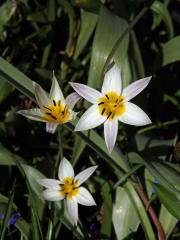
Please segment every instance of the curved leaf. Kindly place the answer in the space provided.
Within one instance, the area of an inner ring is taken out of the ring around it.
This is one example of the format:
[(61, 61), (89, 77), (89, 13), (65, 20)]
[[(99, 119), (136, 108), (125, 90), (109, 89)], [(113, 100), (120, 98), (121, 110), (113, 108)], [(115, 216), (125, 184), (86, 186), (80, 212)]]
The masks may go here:
[(124, 189), (120, 187), (117, 187), (116, 192), (116, 197), (115, 202), (113, 206), (113, 223), (116, 235), (118, 240), (121, 240), (127, 237), (132, 233), (137, 231), (137, 229), (140, 223), (140, 221), (135, 208), (130, 199), (128, 195)]
[(179, 46), (180, 40), (180, 35), (176, 37), (167, 42), (163, 45), (163, 66), (164, 66), (171, 63), (178, 61), (180, 61), (180, 50)]
[[(88, 85), (94, 87), (100, 87), (102, 83), (100, 77), (101, 79), (101, 74), (105, 63), (108, 56), (116, 41), (117, 41), (128, 26), (127, 22), (123, 19), (120, 18), (112, 13), (103, 6), (102, 5), (100, 12), (98, 24), (95, 35), (93, 45), (92, 53), (91, 62), (88, 81)], [(115, 58), (116, 62), (119, 66), (123, 64), (127, 51), (129, 40), (129, 35), (126, 35), (120, 45), (116, 51), (114, 58)]]
[(152, 5), (151, 8), (156, 14), (160, 15), (162, 19), (166, 25), (167, 31), (168, 31), (169, 39), (171, 39), (173, 37), (174, 33), (173, 25), (171, 17), (169, 12), (165, 5), (164, 3), (163, 5), (163, 3), (159, 1), (155, 1)]

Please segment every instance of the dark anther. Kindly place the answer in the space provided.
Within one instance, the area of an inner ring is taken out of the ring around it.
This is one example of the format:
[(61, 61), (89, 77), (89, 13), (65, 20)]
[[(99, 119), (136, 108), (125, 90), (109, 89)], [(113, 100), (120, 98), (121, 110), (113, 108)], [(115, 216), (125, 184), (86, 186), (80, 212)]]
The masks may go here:
[(56, 106), (56, 101), (54, 99), (53, 102), (54, 106)]
[(53, 115), (50, 113), (44, 113), (51, 116)]
[(52, 118), (56, 120), (57, 120), (57, 117), (56, 117), (52, 115), (51, 116)]
[(108, 115), (107, 119), (109, 119), (110, 115), (111, 117), (112, 112), (111, 111)]
[(50, 111), (53, 111), (51, 109), (45, 106), (42, 106), (45, 108)]
[(114, 106), (115, 107), (117, 107), (116, 103)]
[(104, 102), (101, 102), (97, 105), (101, 105), (105, 103)]
[(118, 98), (117, 97), (116, 104), (118, 102)]
[(63, 116), (65, 114), (66, 106), (66, 104), (64, 108), (64, 109), (62, 113), (63, 113)]
[(109, 96), (107, 94), (105, 95), (108, 100), (109, 100)]
[(106, 109), (104, 107), (101, 114), (103, 115)]

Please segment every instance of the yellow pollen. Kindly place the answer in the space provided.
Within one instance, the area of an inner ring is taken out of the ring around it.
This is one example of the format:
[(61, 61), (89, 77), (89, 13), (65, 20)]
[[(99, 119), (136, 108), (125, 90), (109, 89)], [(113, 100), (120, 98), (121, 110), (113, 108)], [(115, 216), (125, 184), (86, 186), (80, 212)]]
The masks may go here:
[(53, 105), (48, 106), (44, 106), (44, 114), (43, 119), (48, 121), (49, 122), (61, 123), (61, 124), (66, 122), (72, 119), (72, 116), (67, 106), (68, 105), (64, 105), (59, 101), (57, 101), (53, 100)]
[(76, 180), (75, 182), (72, 178), (68, 177), (63, 180), (63, 184), (60, 185), (60, 193), (67, 197), (71, 199), (72, 197), (77, 195), (79, 191), (78, 185), (77, 187), (78, 181)]
[(116, 92), (110, 91), (112, 92), (108, 92), (104, 97), (98, 99), (98, 101), (99, 113), (104, 116), (111, 121), (116, 117), (120, 116), (121, 115), (125, 112), (126, 108), (125, 110), (124, 97), (120, 95), (119, 96)]

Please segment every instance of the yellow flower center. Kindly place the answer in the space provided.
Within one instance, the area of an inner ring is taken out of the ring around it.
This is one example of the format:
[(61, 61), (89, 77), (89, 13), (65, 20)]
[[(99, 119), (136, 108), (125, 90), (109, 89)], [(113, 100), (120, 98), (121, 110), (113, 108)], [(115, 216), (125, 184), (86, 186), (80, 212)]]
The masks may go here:
[(63, 184), (60, 184), (60, 193), (67, 197), (71, 199), (72, 197), (77, 195), (79, 191), (79, 187), (77, 186), (78, 182), (78, 180), (74, 181), (72, 178), (68, 177), (63, 180)]
[(72, 119), (72, 116), (67, 106), (68, 105), (64, 105), (59, 101), (57, 101), (53, 100), (53, 105), (49, 106), (44, 106), (44, 110), (45, 114), (44, 113), (43, 119), (48, 121), (49, 122), (64, 123)]
[(117, 117), (123, 114), (125, 111), (124, 97), (120, 95), (119, 96), (116, 92), (110, 91), (112, 92), (108, 92), (104, 97), (98, 99), (98, 102), (99, 112), (101, 115), (106, 117), (111, 121), (116, 117)]

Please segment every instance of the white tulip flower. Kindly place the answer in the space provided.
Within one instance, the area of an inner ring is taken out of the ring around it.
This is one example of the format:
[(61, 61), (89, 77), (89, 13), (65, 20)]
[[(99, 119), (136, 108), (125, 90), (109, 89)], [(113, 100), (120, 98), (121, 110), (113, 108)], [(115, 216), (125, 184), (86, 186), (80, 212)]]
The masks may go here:
[(81, 172), (77, 175), (75, 176), (73, 168), (70, 162), (65, 158), (63, 158), (60, 164), (58, 174), (59, 180), (51, 179), (38, 179), (37, 182), (43, 186), (47, 188), (47, 189), (42, 192), (42, 195), (45, 200), (52, 201), (57, 201), (61, 200), (66, 199), (66, 200), (68, 211), (73, 221), (74, 225), (77, 225), (78, 219), (78, 203), (87, 206), (92, 206), (96, 205), (95, 201), (90, 193), (86, 188), (81, 186), (81, 184), (87, 180), (93, 173), (96, 170), (97, 166), (92, 166)]
[(75, 131), (82, 131), (94, 128), (104, 123), (104, 134), (105, 140), (109, 153), (111, 153), (114, 147), (116, 141), (118, 129), (118, 121), (128, 124), (137, 126), (141, 126), (146, 125), (151, 123), (151, 121), (145, 112), (140, 108), (136, 105), (128, 101), (137, 95), (147, 86), (150, 81), (151, 77), (147, 77), (134, 82), (128, 86), (122, 89), (122, 83), (121, 79), (120, 70), (116, 64), (105, 74), (104, 81), (100, 92), (90, 87), (83, 84), (77, 83), (69, 83), (77, 93), (85, 99), (93, 104), (82, 116), (78, 122), (76, 126)]
[(49, 96), (48, 97), (45, 91), (44, 91), (40, 85), (35, 82), (33, 82), (33, 84), (35, 95), (36, 100), (40, 108), (36, 108), (27, 110), (21, 110), (16, 113), (18, 113), (28, 118), (29, 119), (44, 122), (46, 122), (46, 131), (50, 133), (54, 133), (56, 129), (59, 124), (63, 124), (70, 121), (75, 119), (77, 114), (76, 112), (72, 111), (72, 110), (79, 99), (81, 98), (76, 92), (72, 93), (65, 99), (56, 78), (54, 74), (53, 75), (52, 84)]

